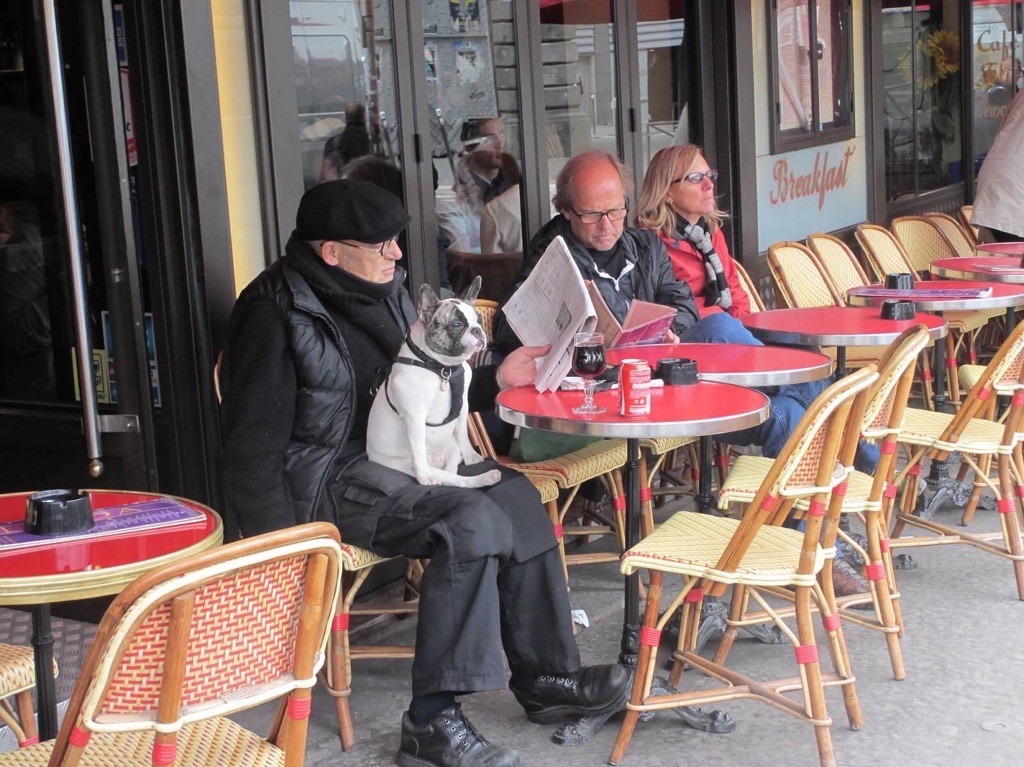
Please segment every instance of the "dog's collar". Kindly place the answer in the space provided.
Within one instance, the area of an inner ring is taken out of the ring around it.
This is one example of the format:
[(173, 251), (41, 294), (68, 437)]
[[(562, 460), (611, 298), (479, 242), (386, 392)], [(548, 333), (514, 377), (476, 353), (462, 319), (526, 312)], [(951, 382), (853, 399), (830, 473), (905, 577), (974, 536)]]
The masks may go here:
[[(398, 356), (394, 362), (423, 368), (431, 371), (440, 377), (444, 385), (449, 386), (451, 391), (450, 409), (448, 415), (442, 422), (434, 424), (429, 423), (425, 425), (435, 427), (445, 425), (455, 420), (460, 414), (462, 407), (465, 387), (464, 382), (464, 369), (461, 363), (456, 366), (446, 366), (428, 355), (413, 342), (411, 338), (407, 337), (404, 342), (417, 358)], [(385, 396), (389, 405), (394, 412), (398, 412), (390, 399), (387, 389), (387, 381), (385, 381), (384, 390)]]

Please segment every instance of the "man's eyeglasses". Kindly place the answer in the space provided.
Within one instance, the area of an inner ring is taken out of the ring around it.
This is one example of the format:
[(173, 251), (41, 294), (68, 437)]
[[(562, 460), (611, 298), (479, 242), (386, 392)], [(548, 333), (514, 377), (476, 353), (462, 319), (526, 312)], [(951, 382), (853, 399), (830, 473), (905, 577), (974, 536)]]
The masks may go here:
[(719, 174), (718, 170), (710, 169), (708, 171), (702, 172), (692, 172), (680, 177), (674, 179), (672, 183), (676, 184), (683, 180), (695, 185), (702, 183), (705, 177), (713, 183), (717, 180)]
[(588, 225), (598, 224), (602, 218), (607, 217), (611, 222), (615, 222), (625, 219), (628, 213), (628, 205), (619, 207), (604, 211), (596, 211), (578, 212), (574, 209), (570, 209), (573, 215), (582, 223)]
[(397, 238), (391, 238), (378, 245), (371, 246), (349, 241), (339, 241), (344, 244), (362, 250), (375, 253), (384, 258), (385, 255)]

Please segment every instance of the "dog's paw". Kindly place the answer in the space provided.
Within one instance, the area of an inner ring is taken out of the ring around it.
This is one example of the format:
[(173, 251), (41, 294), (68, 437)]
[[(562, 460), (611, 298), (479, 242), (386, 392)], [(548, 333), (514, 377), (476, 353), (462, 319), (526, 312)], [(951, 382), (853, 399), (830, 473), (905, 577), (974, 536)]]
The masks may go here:
[(442, 481), (437, 477), (429, 473), (422, 475), (417, 475), (417, 481), (420, 485), (424, 485), (428, 486), (442, 484)]
[(490, 470), (478, 476), (482, 480), (481, 487), (488, 487), (497, 484), (501, 479), (501, 472), (498, 470)]
[(483, 456), (473, 450), (471, 450), (462, 455), (462, 462), (466, 465), (473, 465), (481, 462), (485, 460)]

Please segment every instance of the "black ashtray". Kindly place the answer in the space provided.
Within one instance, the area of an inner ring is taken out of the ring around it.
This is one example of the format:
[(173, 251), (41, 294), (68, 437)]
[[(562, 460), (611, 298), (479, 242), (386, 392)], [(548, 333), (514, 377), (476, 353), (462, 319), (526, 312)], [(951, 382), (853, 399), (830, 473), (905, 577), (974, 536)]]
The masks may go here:
[(24, 525), (24, 532), (37, 535), (63, 535), (87, 531), (93, 527), (94, 522), (89, 494), (76, 490), (56, 489), (37, 492), (29, 496), (26, 501), (26, 515)]
[(916, 310), (914, 302), (905, 300), (884, 300), (881, 305), (881, 318), (889, 320), (910, 320), (915, 318), (916, 314)]
[(913, 275), (909, 273), (893, 273), (886, 275), (885, 282), (885, 288), (897, 290), (910, 290), (914, 289), (915, 283)]
[(698, 382), (696, 361), (688, 358), (664, 358), (659, 360), (657, 368), (656, 377), (661, 378), (666, 386), (691, 385)]

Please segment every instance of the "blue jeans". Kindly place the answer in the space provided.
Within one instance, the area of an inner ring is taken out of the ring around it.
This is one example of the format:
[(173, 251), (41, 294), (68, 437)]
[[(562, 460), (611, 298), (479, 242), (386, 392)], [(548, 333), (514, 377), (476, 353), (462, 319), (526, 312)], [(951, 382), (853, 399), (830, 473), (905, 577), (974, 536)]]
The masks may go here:
[[(821, 394), (834, 379), (830, 378), (825, 380), (774, 387), (765, 387), (760, 390), (769, 396), (771, 410), (767, 421), (757, 426), (720, 436), (722, 442), (735, 445), (759, 445), (764, 456), (774, 458), (780, 454), (785, 443), (806, 410), (817, 396)], [(728, 343), (758, 346), (763, 346), (739, 320), (725, 313), (716, 313), (707, 316), (685, 331), (679, 339), (684, 343)], [(879, 455), (878, 446), (866, 443), (862, 440), (859, 445), (854, 464), (858, 470), (873, 474)]]

